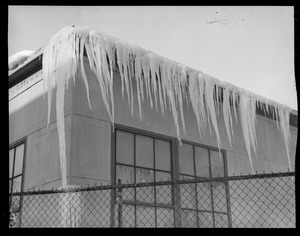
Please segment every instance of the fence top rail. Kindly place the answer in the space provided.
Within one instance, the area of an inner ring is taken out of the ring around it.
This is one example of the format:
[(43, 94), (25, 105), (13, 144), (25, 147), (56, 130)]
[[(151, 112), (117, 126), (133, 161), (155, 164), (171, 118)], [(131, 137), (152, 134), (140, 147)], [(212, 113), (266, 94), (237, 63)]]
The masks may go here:
[(295, 176), (295, 172), (281, 172), (277, 173), (267, 173), (251, 175), (252, 174), (246, 175), (241, 175), (235, 176), (235, 175), (224, 177), (215, 177), (211, 178), (199, 177), (191, 179), (176, 180), (172, 181), (171, 180), (165, 181), (151, 182), (131, 184), (125, 183), (126, 184), (119, 183), (121, 182), (111, 184), (103, 185), (98, 185), (85, 187), (81, 187), (69, 189), (61, 189), (41, 190), (37, 190), (20, 192), (10, 193), (10, 196), (39, 195), (45, 194), (68, 193), (82, 192), (86, 191), (107, 190), (116, 190), (124, 188), (140, 187), (155, 186), (169, 185), (180, 184), (197, 183), (214, 182), (220, 182), (237, 180), (237, 181), (241, 180), (258, 179), (269, 178), (273, 178)]

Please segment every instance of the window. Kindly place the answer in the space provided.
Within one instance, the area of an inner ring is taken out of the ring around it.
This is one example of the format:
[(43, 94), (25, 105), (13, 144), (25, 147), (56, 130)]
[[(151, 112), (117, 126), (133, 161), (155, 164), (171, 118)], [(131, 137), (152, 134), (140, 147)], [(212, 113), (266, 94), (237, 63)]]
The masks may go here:
[[(224, 152), (220, 152), (215, 148), (205, 147), (197, 144), (184, 142), (182, 145), (179, 145), (176, 138), (163, 138), (152, 133), (148, 135), (146, 131), (138, 131), (125, 128), (117, 128), (115, 132), (115, 180), (121, 179), (123, 184), (127, 183), (132, 184), (165, 180), (180, 179), (186, 179), (220, 177), (226, 176)], [(213, 182), (189, 183), (184, 183), (173, 189), (171, 185), (123, 188), (123, 196), (122, 221), (123, 227), (172, 227), (176, 226), (187, 227), (220, 227), (229, 226), (229, 224), (228, 187), (226, 181)], [(174, 162), (175, 169), (172, 168), (172, 162)], [(179, 210), (175, 212), (175, 205)], [(117, 217), (117, 210), (115, 214)]]
[[(228, 225), (227, 194), (227, 182), (213, 182), (215, 183), (207, 182), (201, 183), (181, 184), (180, 189), (180, 201), (182, 212), (181, 211), (182, 227), (215, 227)], [(181, 144), (183, 145), (179, 145), (179, 175), (180, 179), (192, 179), (198, 177), (225, 177), (224, 153), (219, 151), (186, 143)]]
[[(23, 143), (16, 145), (9, 149), (9, 193), (18, 192), (22, 190), (23, 168), (24, 156), (25, 150), (25, 144), (23, 141)], [(10, 208), (14, 214), (19, 215), (20, 211), (20, 202), (21, 200), (19, 196), (18, 197), (14, 197), (9, 199)]]
[[(116, 180), (121, 179), (123, 183), (128, 183), (132, 184), (166, 180), (172, 180), (171, 155), (171, 141), (160, 138), (134, 132), (129, 132), (117, 129), (115, 133), (116, 151)], [(158, 227), (163, 226), (172, 227), (174, 222), (174, 210), (171, 186), (152, 186), (123, 189), (124, 213), (123, 226), (134, 227)], [(164, 219), (157, 219), (164, 213)]]

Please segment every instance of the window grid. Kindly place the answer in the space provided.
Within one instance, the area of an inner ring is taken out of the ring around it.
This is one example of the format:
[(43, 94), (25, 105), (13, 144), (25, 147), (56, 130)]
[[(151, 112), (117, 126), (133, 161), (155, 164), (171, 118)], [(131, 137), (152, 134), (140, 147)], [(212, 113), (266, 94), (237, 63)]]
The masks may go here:
[[(161, 180), (156, 180), (157, 176), (157, 172), (168, 173), (171, 181), (173, 177), (172, 164), (172, 145), (170, 140), (157, 137), (150, 135), (145, 135), (138, 132), (129, 131), (117, 128), (119, 129), (116, 129), (115, 142), (116, 143), (115, 148), (118, 149), (118, 142), (117, 135), (118, 131), (125, 132), (133, 134), (133, 165), (127, 164), (121, 163), (123, 162), (118, 162), (117, 154), (116, 153), (115, 166), (115, 177), (117, 181), (117, 166), (125, 166), (133, 168), (133, 183), (137, 183), (137, 169), (143, 169), (153, 171), (153, 181), (159, 181)], [(145, 206), (153, 208), (154, 212), (154, 223), (156, 228), (158, 224), (157, 219), (157, 212), (158, 208), (163, 209), (173, 209), (173, 219), (175, 219), (175, 210), (173, 194), (173, 186), (170, 191), (171, 198), (169, 204), (158, 203), (156, 198), (157, 196), (157, 189), (155, 185), (153, 188), (153, 201), (144, 203), (138, 200), (137, 195), (138, 192), (136, 186), (134, 189), (134, 197), (133, 201), (124, 200), (123, 203), (127, 205), (130, 205), (134, 207), (134, 218), (135, 227), (138, 227), (138, 216), (137, 212), (138, 212), (137, 208), (140, 206)], [(151, 138), (152, 142), (153, 156), (153, 163), (152, 168), (139, 165), (137, 165), (137, 136), (143, 136), (149, 138)], [(155, 164), (156, 164), (156, 152), (155, 140), (160, 140), (169, 142), (170, 157), (169, 155), (169, 171), (162, 169), (157, 168)], [(175, 222), (172, 223), (175, 224)]]
[[(10, 165), (12, 165), (12, 170), (9, 166), (9, 171), (11, 170), (11, 176), (9, 176), (9, 193), (15, 192), (14, 191), (14, 184), (16, 179), (20, 178), (18, 185), (19, 185), (17, 191), (23, 192), (24, 172), (25, 155), (26, 151), (26, 138), (24, 138), (20, 140), (16, 142), (9, 147), (9, 153), (12, 149), (13, 151), (13, 159)], [(14, 200), (9, 194), (9, 207), (12, 212), (18, 217), (18, 225), (21, 225), (22, 205), (22, 201), (23, 197), (22, 196), (16, 197), (18, 198), (14, 197)], [(21, 151), (17, 153), (19, 147)], [(16, 170), (17, 171), (19, 172), (15, 175)], [(16, 161), (17, 158), (21, 160)], [(16, 168), (16, 165), (18, 165), (18, 168)]]
[[(182, 176), (195, 178), (196, 177), (204, 177), (198, 175), (197, 171), (196, 156), (196, 148), (201, 148), (207, 150), (208, 160), (208, 169), (209, 177), (214, 177), (212, 167), (211, 152), (217, 152), (218, 149), (204, 145), (183, 141), (184, 143), (192, 146), (193, 164), (193, 175), (181, 173), (180, 169), (174, 171), (173, 162), (173, 158), (177, 156), (175, 164), (180, 160), (180, 156), (181, 155), (176, 155), (176, 151), (179, 154), (179, 147), (174, 139), (164, 138), (147, 132), (129, 129), (120, 127), (116, 129), (115, 142), (115, 177), (117, 181), (117, 166), (127, 166), (133, 168), (133, 183), (137, 183), (138, 178), (137, 173), (137, 169), (140, 168), (144, 170), (153, 170), (153, 181), (161, 181), (157, 178), (158, 172), (167, 173), (169, 174), (171, 180), (176, 176), (182, 177)], [(171, 195), (170, 204), (159, 203), (157, 197), (157, 187), (153, 186), (153, 200), (149, 201), (144, 199), (141, 201), (138, 200), (138, 193), (137, 188), (134, 188), (134, 199), (129, 201), (124, 199), (124, 204), (134, 206), (134, 218), (135, 227), (138, 227), (138, 206), (144, 206), (154, 208), (150, 211), (154, 212), (154, 223), (156, 228), (158, 224), (157, 214), (158, 210), (168, 209), (172, 209), (174, 227), (176, 224), (176, 219), (178, 219), (175, 205), (178, 204), (179, 209), (183, 209), (180, 211), (192, 211), (196, 213), (196, 226), (200, 227), (200, 218), (203, 218), (205, 213), (210, 214), (211, 224), (210, 222), (211, 227), (217, 227), (216, 216), (217, 213), (219, 219), (221, 215), (227, 216), (227, 225), (230, 226), (230, 210), (228, 207), (228, 186), (227, 182), (222, 182), (224, 185), (225, 210), (223, 211), (216, 210), (214, 195), (215, 190), (211, 182), (209, 185), (209, 191), (210, 201), (211, 201), (209, 210), (200, 208), (199, 205), (199, 199), (198, 192), (199, 186), (193, 183), (193, 188), (196, 207), (194, 208), (188, 208), (182, 207), (181, 196), (178, 203), (176, 200), (175, 193), (175, 189), (171, 187)], [(117, 136), (117, 131), (133, 134), (133, 165), (129, 164), (125, 164), (117, 160), (117, 154), (116, 150), (118, 145)], [(138, 136), (143, 136), (152, 139), (153, 153), (152, 152), (153, 164), (151, 168), (140, 165), (137, 165), (137, 140)], [(164, 170), (158, 166), (156, 168), (156, 140), (166, 141), (169, 143), (170, 155), (169, 171)], [(225, 153), (221, 150), (222, 160), (222, 174), (227, 175), (226, 168)], [(218, 174), (218, 169), (213, 170), (217, 172)]]
[[(199, 210), (198, 201), (198, 188), (197, 184), (193, 184), (194, 193), (195, 197), (196, 205), (195, 209), (191, 208), (181, 207), (182, 210), (191, 211), (196, 211), (197, 222), (196, 223), (198, 228), (199, 226), (199, 222), (200, 216), (198, 215), (204, 212), (211, 213), (212, 215), (212, 223), (214, 228), (216, 227), (216, 223), (215, 214), (220, 214), (227, 215), (227, 222), (229, 227), (230, 216), (229, 218), (228, 207), (228, 187), (226, 182), (221, 182), (225, 184), (226, 209), (226, 213), (224, 212), (217, 211), (215, 210), (214, 189), (212, 183), (209, 183), (210, 189), (211, 207), (211, 211), (205, 210)], [(179, 176), (184, 178), (187, 177), (192, 178), (199, 177), (203, 177), (197, 175), (196, 165), (196, 161), (195, 148), (198, 147), (203, 148), (208, 150), (209, 172), (209, 177), (212, 177), (212, 169), (211, 152), (215, 150), (199, 145), (192, 144), (188, 142), (183, 142), (183, 144), (191, 145), (193, 148), (192, 147), (193, 159), (193, 167), (194, 175), (187, 174), (185, 173), (181, 173), (179, 169)], [(224, 156), (224, 152), (220, 152), (222, 153), (222, 157), (223, 171), (225, 177), (226, 175), (225, 163)], [(182, 201), (180, 201), (181, 205)]]

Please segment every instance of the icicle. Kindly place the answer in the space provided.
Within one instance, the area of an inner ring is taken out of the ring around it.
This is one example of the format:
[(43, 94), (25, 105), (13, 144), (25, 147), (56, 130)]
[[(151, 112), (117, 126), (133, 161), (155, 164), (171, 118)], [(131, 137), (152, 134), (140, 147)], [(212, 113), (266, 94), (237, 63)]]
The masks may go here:
[(279, 130), (280, 129), (279, 120), (279, 110), (278, 106), (275, 106), (275, 110), (276, 120), (277, 129)]
[[(269, 106), (269, 101), (266, 97), (265, 99), (265, 109), (267, 113), (267, 115), (270, 115)], [(265, 112), (265, 114), (266, 114), (266, 113)]]
[(160, 75), (160, 62), (158, 62), (157, 71), (156, 73), (158, 82), (158, 91), (160, 104), (161, 112), (162, 116), (164, 116), (165, 111), (163, 99), (162, 84), (162, 79)]
[(252, 161), (251, 152), (251, 146), (252, 146), (256, 154), (256, 142), (255, 121), (255, 117), (256, 115), (254, 107), (254, 103), (250, 96), (245, 91), (241, 90), (240, 95), (240, 100), (239, 107), (241, 119), (241, 123), (244, 140), (250, 163), (253, 174), (254, 174), (254, 170)]
[(66, 169), (66, 148), (65, 133), (64, 112), (64, 106), (65, 86), (65, 80), (63, 77), (59, 77), (59, 74), (58, 77), (57, 87), (56, 102), (57, 122), (58, 137), (59, 139), (59, 145), (60, 153), (59, 151), (61, 169), (62, 179), (62, 185), (66, 185), (66, 174), (67, 176)]
[[(232, 148), (232, 141), (231, 136), (233, 133), (232, 120), (230, 106), (229, 95), (230, 95), (228, 86), (225, 85), (223, 91), (223, 116), (226, 129), (228, 138), (229, 140), (230, 145)], [(230, 124), (229, 122), (230, 120)], [(231, 129), (231, 133), (230, 131)]]
[(150, 105), (152, 109), (153, 107), (153, 105), (151, 92), (150, 75), (150, 60), (148, 54), (145, 54), (142, 58), (141, 63), (142, 61), (142, 69), (144, 77), (147, 99), (149, 98), (150, 100)]
[(252, 143), (253, 148), (256, 155), (257, 157), (257, 145), (256, 128), (256, 100), (254, 96), (250, 96), (250, 116), (251, 120), (250, 123), (248, 123), (250, 130), (250, 132)]
[(204, 108), (203, 99), (203, 90), (202, 86), (204, 86), (204, 85), (200, 79), (198, 79), (198, 75), (195, 71), (191, 71), (189, 74), (189, 85), (188, 89), (193, 110), (195, 114), (199, 132), (200, 136), (201, 136), (202, 131), (204, 134), (205, 130), (204, 128), (205, 124), (205, 118), (203, 112), (205, 112)]
[[(117, 60), (117, 62), (118, 66), (121, 79), (122, 96), (122, 97), (124, 101), (124, 80), (123, 63), (123, 45), (121, 40), (118, 40), (116, 43)], [(129, 96), (129, 94), (127, 95)], [(129, 99), (129, 97), (127, 98)]]
[(291, 139), (290, 132), (290, 126), (289, 121), (290, 113), (292, 109), (286, 106), (282, 106), (279, 110), (280, 120), (280, 124), (284, 141), (285, 143), (287, 154), (288, 162), (290, 170), (291, 172), (292, 170), (292, 169), (290, 157), (290, 143)]
[[(112, 114), (113, 110), (113, 95), (112, 86), (113, 84), (111, 80), (108, 66), (106, 58), (105, 47), (104, 42), (100, 40), (102, 39), (99, 37), (97, 37), (96, 33), (93, 29), (89, 34), (89, 39), (90, 43), (87, 43), (85, 46), (90, 66), (91, 69), (94, 73), (99, 83), (100, 88), (104, 104), (106, 108), (112, 124), (114, 123), (114, 118)], [(112, 113), (110, 110), (109, 102), (107, 97), (110, 92), (110, 98), (112, 106)]]
[(62, 185), (66, 185), (66, 148), (65, 135), (64, 112), (64, 101), (66, 80), (67, 80), (72, 76), (74, 76), (73, 71), (74, 63), (75, 59), (74, 57), (75, 55), (73, 51), (74, 47), (74, 38), (72, 37), (73, 29), (68, 27), (65, 27), (57, 34), (52, 37), (47, 45), (44, 50), (43, 63), (43, 70), (44, 84), (47, 83), (48, 95), (48, 117), (47, 128), (50, 121), (51, 108), (52, 92), (55, 82), (57, 84), (56, 99), (56, 106), (57, 126), (59, 142), (59, 152), (61, 169), (62, 179)]
[(148, 54), (149, 58), (149, 62), (151, 77), (151, 85), (153, 89), (154, 97), (155, 102), (156, 110), (158, 110), (157, 105), (157, 91), (158, 83), (156, 78), (160, 77), (159, 76), (159, 69), (158, 65), (159, 61), (157, 57), (152, 53)]
[(162, 83), (163, 99), (163, 103), (164, 109), (166, 112), (166, 116), (167, 114), (167, 104), (166, 106), (167, 101), (166, 96), (167, 98), (166, 92), (167, 94), (166, 87), (167, 89), (166, 83), (168, 82), (167, 75), (168, 77), (167, 69), (166, 60), (162, 60), (160, 67), (162, 76), (161, 85)]
[(46, 83), (47, 85), (47, 91), (48, 89), (47, 95), (48, 99), (47, 114), (47, 130), (50, 123), (50, 118), (52, 103), (52, 93), (54, 85), (54, 76), (56, 72), (57, 71), (52, 71), (54, 70), (54, 66), (51, 64), (53, 63), (52, 58), (52, 47), (49, 47), (44, 50), (43, 59), (43, 68), (44, 86), (44, 88)]
[(186, 131), (184, 119), (183, 104), (183, 94), (186, 92), (182, 92), (186, 89), (186, 75), (183, 66), (182, 66), (179, 64), (177, 64), (178, 67), (182, 67), (180, 69), (180, 75), (178, 79), (175, 76), (175, 80), (177, 85), (177, 97), (176, 95), (179, 105), (179, 109), (181, 117), (181, 121), (184, 133), (186, 136)]
[(133, 97), (132, 78), (130, 71), (130, 47), (127, 42), (124, 43), (123, 54), (123, 66), (124, 70), (126, 91), (127, 91), (129, 107), (131, 108), (131, 114), (133, 117)]
[(219, 134), (218, 125), (216, 115), (216, 110), (215, 112), (213, 93), (215, 84), (215, 80), (211, 77), (207, 75), (204, 75), (206, 84), (205, 93), (206, 105), (208, 109), (208, 113), (210, 117), (217, 137), (217, 142), (219, 150), (220, 151), (221, 146), (221, 142)]
[(84, 84), (86, 89), (88, 103), (91, 110), (92, 109), (89, 96), (89, 91), (88, 80), (85, 71), (83, 63), (83, 61), (84, 47), (87, 35), (87, 32), (83, 33), (80, 36), (80, 64), (81, 72)]
[(134, 67), (135, 73), (135, 77), (137, 89), (137, 96), (139, 109), (139, 113), (140, 121), (142, 121), (142, 111), (141, 100), (145, 99), (144, 98), (143, 89), (142, 77), (141, 60), (142, 54), (143, 56), (142, 50), (138, 49), (140, 48), (135, 48), (135, 69)]
[(231, 95), (232, 93), (232, 101), (234, 113), (236, 122), (237, 122), (237, 117), (236, 104), (237, 104), (236, 101), (236, 93), (235, 89), (233, 89)]
[(208, 100), (206, 97), (207, 91), (206, 93), (207, 89), (208, 86), (206, 82), (206, 77), (202, 73), (198, 75), (199, 79), (203, 81), (203, 93), (204, 97), (203, 95), (204, 103), (206, 108), (206, 112), (205, 110), (208, 125), (209, 129), (210, 135), (212, 135), (211, 127), (210, 122), (211, 122), (209, 116), (209, 109), (207, 104)]
[(219, 98), (220, 96), (219, 87), (218, 83), (215, 83), (215, 106), (217, 109), (217, 115), (219, 115)]
[[(181, 143), (181, 138), (179, 126), (178, 121), (178, 115), (176, 107), (174, 89), (174, 81), (172, 78), (172, 73), (171, 71), (174, 66), (174, 64), (165, 60), (164, 61), (162, 65), (163, 67), (163, 78), (164, 76), (163, 83), (163, 87), (166, 95), (169, 101), (170, 108), (172, 112), (175, 128), (176, 133), (178, 141)], [(166, 103), (166, 100), (164, 96), (164, 100)]]
[(199, 96), (198, 100), (198, 104), (200, 112), (202, 123), (202, 127), (203, 133), (205, 133), (206, 125), (206, 120), (210, 120), (206, 118), (205, 103), (204, 99), (205, 87), (205, 80), (201, 75), (199, 72), (197, 76), (198, 82)]

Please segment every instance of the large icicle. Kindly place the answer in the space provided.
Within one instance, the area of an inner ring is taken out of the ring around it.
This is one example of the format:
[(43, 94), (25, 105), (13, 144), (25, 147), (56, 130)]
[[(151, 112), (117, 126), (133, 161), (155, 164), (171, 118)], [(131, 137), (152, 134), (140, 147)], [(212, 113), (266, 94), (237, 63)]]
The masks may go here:
[(66, 168), (66, 147), (65, 132), (64, 111), (64, 106), (65, 86), (65, 79), (59, 79), (57, 83), (56, 107), (57, 117), (57, 126), (59, 142), (59, 148), (60, 152), (59, 153), (60, 157), (60, 161), (62, 177), (62, 184), (63, 186), (67, 184), (66, 177), (67, 177)]
[(74, 76), (74, 64), (75, 60), (73, 36), (73, 28), (65, 27), (57, 34), (52, 37), (47, 45), (44, 50), (43, 61), (43, 67), (44, 85), (47, 84), (48, 94), (48, 116), (47, 127), (50, 122), (51, 105), (52, 97), (52, 91), (55, 84), (57, 85), (56, 96), (56, 104), (57, 126), (59, 142), (59, 152), (61, 169), (62, 179), (62, 185), (66, 185), (66, 146), (65, 135), (64, 112), (64, 103), (65, 89), (66, 81), (72, 76)]
[(286, 106), (285, 106), (280, 109), (279, 108), (280, 118), (280, 124), (284, 141), (285, 143), (287, 154), (288, 162), (290, 170), (291, 172), (292, 170), (292, 169), (290, 157), (290, 143), (291, 139), (290, 134), (289, 117), (291, 110), (292, 109)]
[(199, 132), (199, 133), (201, 137), (201, 133), (205, 134), (206, 120), (206, 116), (204, 102), (204, 80), (200, 77), (196, 71), (192, 71), (188, 73), (189, 77), (189, 87), (188, 87), (190, 99), (193, 110), (195, 114)]
[(214, 89), (217, 82), (216, 80), (208, 75), (204, 75), (206, 85), (205, 88), (205, 94), (206, 104), (208, 112), (206, 113), (208, 113), (210, 117), (216, 134), (218, 147), (220, 151), (221, 146), (221, 142), (219, 132), (217, 120), (216, 115), (215, 105), (214, 98), (213, 93), (214, 95)]
[(151, 85), (153, 89), (154, 97), (155, 102), (156, 110), (158, 110), (157, 99), (157, 93), (159, 77), (159, 60), (157, 56), (156, 56), (152, 53), (151, 53), (147, 56), (149, 56), (149, 63), (151, 75)]
[(232, 142), (233, 130), (231, 113), (230, 104), (230, 99), (229, 101), (230, 96), (230, 92), (229, 87), (228, 85), (224, 83), (223, 96), (223, 116), (226, 130), (230, 145), (232, 148)]
[(208, 119), (205, 111), (205, 103), (204, 99), (205, 89), (205, 80), (203, 76), (202, 77), (200, 73), (199, 72), (197, 76), (198, 80), (198, 84), (199, 96), (198, 100), (199, 102), (198, 104), (200, 112), (200, 116), (202, 121), (202, 129), (203, 133), (205, 133), (206, 125)]
[(174, 82), (175, 82), (173, 78), (174, 74), (172, 70), (175, 67), (173, 63), (166, 60), (164, 60), (162, 65), (163, 77), (163, 87), (167, 97), (169, 101), (170, 106), (173, 116), (174, 123), (175, 127), (176, 134), (179, 142), (181, 143), (181, 138), (179, 125), (178, 120), (178, 114), (176, 106), (176, 100), (175, 102), (176, 96), (175, 87)]
[(85, 46), (91, 70), (93, 71), (96, 76), (98, 80), (103, 100), (104, 104), (106, 108), (112, 123), (114, 123), (113, 111), (114, 110), (110, 111), (108, 96), (110, 93), (110, 100), (113, 108), (113, 93), (112, 88), (113, 84), (110, 71), (109, 73), (109, 67), (106, 56), (106, 46), (103, 38), (102, 38), (96, 34), (96, 31), (92, 30), (89, 35), (89, 43), (86, 43)]
[(89, 89), (88, 80), (85, 71), (83, 63), (83, 55), (84, 47), (88, 33), (87, 31), (82, 30), (80, 33), (80, 67), (83, 80), (86, 90), (87, 95), (87, 99), (90, 109), (92, 109), (90, 101), (89, 93)]
[(192, 107), (194, 111), (196, 118), (197, 123), (200, 136), (201, 136), (201, 132), (202, 124), (200, 116), (199, 105), (199, 96), (198, 85), (199, 81), (196, 79), (196, 75), (197, 75), (195, 71), (193, 71), (189, 73), (189, 88), (188, 86), (191, 101)]
[(143, 50), (142, 50), (139, 48), (135, 48), (135, 67), (134, 65), (135, 76), (137, 91), (137, 97), (139, 109), (139, 113), (140, 121), (142, 121), (142, 108), (141, 104), (144, 99), (143, 86), (142, 70), (141, 66), (141, 58), (143, 55)]
[(239, 106), (241, 122), (242, 130), (245, 144), (246, 150), (247, 151), (250, 163), (252, 172), (254, 175), (254, 170), (251, 153), (251, 146), (256, 154), (256, 145), (257, 147), (256, 138), (255, 120), (256, 114), (256, 100), (252, 98), (251, 97), (246, 91), (241, 90), (240, 95), (240, 101)]
[(181, 121), (183, 129), (184, 134), (186, 135), (186, 131), (184, 118), (183, 103), (183, 98), (186, 98), (186, 96), (187, 82), (185, 68), (183, 65), (179, 64), (177, 64), (177, 68), (179, 68), (177, 71), (179, 72), (179, 76), (176, 78), (175, 76), (175, 80), (179, 83), (177, 84), (178, 88), (177, 97), (178, 97), (179, 109), (181, 117)]

